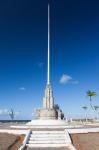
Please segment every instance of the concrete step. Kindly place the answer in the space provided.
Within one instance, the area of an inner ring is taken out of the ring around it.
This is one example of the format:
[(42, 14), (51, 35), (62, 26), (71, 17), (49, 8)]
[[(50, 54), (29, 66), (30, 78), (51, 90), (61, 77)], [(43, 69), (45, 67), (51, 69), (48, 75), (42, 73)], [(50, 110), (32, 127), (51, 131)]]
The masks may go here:
[(30, 137), (30, 140), (36, 141), (40, 141), (41, 139), (41, 141), (54, 140), (59, 140), (57, 141), (62, 140), (64, 140), (66, 138), (64, 137)]
[(66, 132), (62, 131), (32, 131), (32, 134), (52, 134), (50, 133), (55, 134), (64, 134)]
[(65, 140), (59, 140), (61, 141), (55, 140), (51, 140), (43, 141), (39, 140), (41, 141), (35, 141), (29, 140), (29, 142), (27, 143), (32, 144), (60, 144), (58, 143), (63, 144), (67, 143), (66, 142)]
[(32, 133), (30, 135), (29, 139), (27, 143), (27, 146), (32, 147), (38, 147), (36, 148), (41, 147), (65, 147), (69, 144), (66, 142), (66, 135), (65, 131), (55, 131), (57, 130), (53, 131), (52, 130), (50, 131), (45, 130), (43, 131), (32, 131)]
[(52, 138), (53, 137), (54, 138), (59, 137), (60, 138), (66, 136), (63, 134), (59, 135), (61, 134), (57, 135), (59, 134), (49, 134), (51, 135), (46, 134), (42, 134), (34, 135), (36, 134), (31, 134), (30, 137), (35, 138), (33, 137), (40, 138), (44, 138), (42, 137), (47, 138), (48, 137)]
[(47, 144), (43, 143), (45, 144), (25, 144), (29, 147), (33, 148), (37, 147), (35, 148), (47, 147), (45, 148), (53, 147), (51, 148), (56, 147), (67, 147), (69, 145), (67, 144), (59, 144), (61, 143), (57, 144)]

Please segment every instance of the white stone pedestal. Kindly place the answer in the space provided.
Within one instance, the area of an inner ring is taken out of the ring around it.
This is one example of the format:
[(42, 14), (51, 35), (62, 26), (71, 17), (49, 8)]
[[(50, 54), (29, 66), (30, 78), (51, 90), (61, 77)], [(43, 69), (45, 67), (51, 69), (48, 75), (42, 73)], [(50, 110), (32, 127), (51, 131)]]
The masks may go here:
[(26, 126), (34, 128), (66, 128), (67, 123), (63, 120), (44, 120), (38, 119), (40, 120), (32, 120), (26, 124)]

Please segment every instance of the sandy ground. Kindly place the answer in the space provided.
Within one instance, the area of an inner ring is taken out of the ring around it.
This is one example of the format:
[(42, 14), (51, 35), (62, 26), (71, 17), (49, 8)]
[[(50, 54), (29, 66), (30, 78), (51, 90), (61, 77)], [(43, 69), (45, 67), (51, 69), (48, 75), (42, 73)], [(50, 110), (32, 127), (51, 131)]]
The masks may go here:
[(18, 149), (21, 145), (24, 138), (24, 136), (22, 135), (18, 136), (20, 135), (16, 135), (5, 133), (0, 133), (0, 150), (18, 150)]
[(99, 133), (88, 133), (84, 134), (72, 134), (71, 136), (73, 143), (73, 144), (77, 150), (99, 150)]

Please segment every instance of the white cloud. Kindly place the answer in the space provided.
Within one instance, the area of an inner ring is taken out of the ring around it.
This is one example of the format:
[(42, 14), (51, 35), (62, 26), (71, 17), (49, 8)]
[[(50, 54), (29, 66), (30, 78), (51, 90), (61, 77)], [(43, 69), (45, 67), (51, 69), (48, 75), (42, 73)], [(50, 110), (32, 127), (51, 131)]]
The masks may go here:
[(3, 110), (0, 110), (0, 115), (4, 114), (3, 113)]
[(60, 84), (68, 84), (66, 83), (74, 84), (78, 84), (80, 82), (76, 80), (73, 80), (73, 79), (70, 75), (64, 74), (61, 76), (59, 83), (60, 81)]
[(4, 114), (8, 114), (8, 109), (5, 109), (3, 110)]
[(19, 90), (24, 91), (27, 89), (24, 87), (19, 87)]
[(8, 113), (8, 109), (0, 109), (0, 115), (7, 115)]
[(63, 84), (65, 84), (72, 80), (72, 77), (66, 74), (63, 74), (60, 79), (60, 83)]

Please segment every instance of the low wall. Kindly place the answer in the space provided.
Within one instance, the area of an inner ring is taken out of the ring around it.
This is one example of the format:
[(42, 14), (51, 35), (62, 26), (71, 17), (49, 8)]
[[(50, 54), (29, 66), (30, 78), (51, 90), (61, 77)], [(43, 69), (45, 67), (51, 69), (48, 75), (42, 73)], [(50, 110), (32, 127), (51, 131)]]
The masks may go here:
[(18, 130), (14, 129), (16, 130), (6, 129), (0, 129), (0, 133), (4, 133), (15, 134), (20, 134), (18, 135), (22, 134), (26, 134), (27, 132), (27, 130)]
[(86, 133), (99, 132), (99, 128), (85, 128), (87, 129), (81, 128), (83, 129), (67, 129), (67, 130), (70, 134), (81, 133)]

